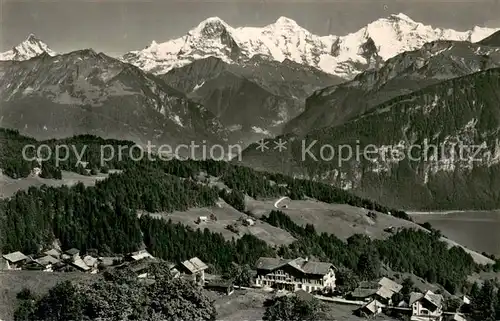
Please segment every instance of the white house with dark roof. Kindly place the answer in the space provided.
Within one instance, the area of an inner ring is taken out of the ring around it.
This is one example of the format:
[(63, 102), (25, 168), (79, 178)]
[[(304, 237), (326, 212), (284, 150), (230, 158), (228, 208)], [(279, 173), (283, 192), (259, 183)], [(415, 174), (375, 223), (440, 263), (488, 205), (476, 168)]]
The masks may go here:
[(310, 293), (316, 291), (333, 291), (335, 288), (335, 268), (331, 263), (311, 261), (306, 258), (299, 258), (291, 260), (276, 258), (260, 257), (255, 266), (257, 272), (255, 280), (255, 285), (261, 287), (269, 287), (278, 289), (282, 289), (294, 292), (298, 290), (303, 290)]
[(424, 294), (416, 292), (411, 293), (410, 298), (409, 304), (412, 310), (411, 321), (443, 321), (443, 296), (436, 294), (431, 291), (428, 291)]

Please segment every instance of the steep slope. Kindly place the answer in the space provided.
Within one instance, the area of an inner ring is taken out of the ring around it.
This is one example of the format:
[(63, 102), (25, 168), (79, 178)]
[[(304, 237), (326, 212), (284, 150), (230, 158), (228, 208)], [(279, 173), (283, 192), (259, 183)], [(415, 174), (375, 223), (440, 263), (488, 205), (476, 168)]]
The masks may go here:
[(243, 155), (243, 163), (259, 168), (263, 167), (295, 175), (302, 175), (321, 180), (388, 204), (409, 209), (491, 209), (500, 207), (500, 174), (498, 141), (500, 125), (500, 69), (496, 68), (463, 77), (445, 81), (406, 95), (397, 97), (378, 106), (349, 122), (313, 131), (302, 139), (290, 137), (286, 151), (280, 153), (271, 149), (264, 154), (255, 150), (256, 146), (250, 146)]
[(188, 143), (192, 140), (206, 139), (210, 142), (218, 142), (224, 135), (221, 125), (206, 108), (189, 100), (184, 94), (170, 87), (160, 79), (144, 73), (140, 69), (92, 50), (83, 50), (53, 57), (46, 54), (23, 62), (1, 62), (0, 67), (0, 85), (1, 113), (0, 126), (18, 129), (23, 133), (39, 138), (64, 137), (79, 134), (94, 134), (106, 137), (132, 140), (142, 143), (149, 141), (156, 143)]
[(383, 66), (376, 70), (369, 70), (355, 77), (352, 81), (319, 90), (307, 99), (305, 111), (286, 125), (284, 132), (302, 135), (318, 128), (339, 125), (382, 103), (400, 95), (406, 94), (445, 80), (500, 66), (500, 48), (492, 47), (468, 42), (448, 41), (435, 41), (426, 44), (417, 50), (400, 54), (388, 60)]
[(183, 37), (162, 43), (152, 42), (150, 46), (142, 50), (129, 52), (122, 59), (148, 71), (159, 74), (165, 73), (173, 68), (185, 65), (193, 61), (211, 56), (217, 57), (228, 63), (239, 63), (257, 55), (262, 55), (271, 60), (280, 61), (287, 59), (302, 64), (314, 67), (343, 78), (351, 78), (365, 70), (376, 66), (399, 53), (421, 47), (424, 43), (440, 39), (468, 41), (477, 41), (492, 34), (496, 29), (475, 27), (471, 30), (460, 32), (448, 29), (433, 28), (414, 21), (404, 14), (397, 14), (375, 21), (356, 32), (343, 36), (316, 36), (300, 26), (294, 20), (284, 17), (278, 18), (275, 23), (262, 27), (247, 27), (233, 28), (221, 19), (216, 17), (210, 18), (202, 22)]
[(283, 62), (271, 61), (259, 56), (254, 56), (249, 61), (238, 64), (229, 64), (216, 57), (210, 57), (196, 61), (180, 68), (175, 68), (160, 77), (166, 81), (169, 85), (185, 93), (192, 99), (201, 103), (220, 118), (221, 122), (227, 127), (233, 129), (231, 137), (240, 139), (244, 143), (248, 141), (254, 141), (260, 137), (279, 134), (284, 124), (304, 110), (305, 98), (314, 91), (326, 85), (339, 83), (343, 80), (325, 73), (317, 69), (301, 65), (289, 60)]
[(30, 34), (27, 39), (22, 42), (10, 50), (2, 53), (0, 53), (0, 61), (13, 60), (18, 61), (27, 60), (40, 55), (46, 53), (54, 57), (57, 54), (49, 48), (48, 45), (43, 42), (34, 35)]
[(496, 32), (490, 36), (484, 39), (479, 42), (478, 43), (482, 45), (492, 46), (496, 47), (500, 47), (500, 31), (498, 31)]

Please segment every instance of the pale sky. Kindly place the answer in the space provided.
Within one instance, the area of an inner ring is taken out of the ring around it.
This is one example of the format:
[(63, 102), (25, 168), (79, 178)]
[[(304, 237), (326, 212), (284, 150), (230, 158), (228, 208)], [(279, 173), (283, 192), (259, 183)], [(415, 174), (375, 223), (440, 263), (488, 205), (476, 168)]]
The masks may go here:
[(161, 42), (181, 36), (205, 19), (212, 16), (218, 16), (234, 27), (243, 26), (263, 26), (273, 22), (282, 15), (296, 20), (298, 24), (318, 35), (343, 35), (357, 30), (372, 21), (390, 14), (402, 12), (417, 21), (435, 26), (465, 30), (477, 25), (481, 26), (500, 27), (500, 0), (443, 0), (435, 1), (413, 0), (350, 0), (346, 1), (328, 0), (276, 0), (272, 1), (240, 0), (185, 1), (163, 0), (54, 0), (50, 1), (36, 0), (0, 0), (0, 51), (8, 50), (32, 33), (45, 42), (55, 51), (64, 52), (84, 48), (88, 48), (114, 55), (146, 47), (153, 40)]

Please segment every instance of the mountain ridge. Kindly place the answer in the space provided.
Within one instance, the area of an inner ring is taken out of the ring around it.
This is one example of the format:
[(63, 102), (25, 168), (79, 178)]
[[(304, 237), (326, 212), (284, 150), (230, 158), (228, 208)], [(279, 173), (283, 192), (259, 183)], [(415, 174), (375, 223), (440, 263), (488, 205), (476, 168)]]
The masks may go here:
[[(500, 181), (500, 150), (498, 145), (500, 121), (498, 86), (500, 77), (500, 67), (440, 82), (408, 94), (396, 97), (379, 105), (354, 119), (339, 125), (317, 129), (300, 138), (292, 135), (282, 136), (288, 143), (287, 150), (281, 153), (274, 151), (258, 152), (255, 144), (245, 150), (242, 157), (244, 164), (259, 169), (264, 168), (289, 175), (323, 181), (392, 206), (414, 210), (497, 209), (500, 203), (500, 196), (497, 192)], [(340, 156), (329, 152), (332, 148), (321, 151), (322, 146), (350, 146), (350, 150), (365, 150), (366, 146), (376, 146), (376, 157), (366, 158), (362, 155), (350, 158), (339, 164)], [(439, 153), (423, 156), (423, 146), (438, 146)], [(304, 147), (313, 144), (312, 148), (308, 149), (315, 158), (305, 151)], [(479, 155), (474, 154), (480, 146)], [(397, 158), (401, 151), (403, 158)], [(461, 146), (465, 146), (466, 150), (460, 150)], [(415, 150), (412, 146), (421, 146)]]
[(340, 124), (345, 121), (351, 119), (381, 103), (388, 100), (445, 80), (500, 66), (500, 47), (488, 47), (480, 44), (460, 41), (439, 40), (426, 44), (417, 50), (404, 52), (388, 60), (377, 69), (369, 70), (357, 75), (353, 80), (337, 85), (326, 87), (317, 91), (307, 98), (305, 111), (289, 122), (284, 129), (284, 133), (304, 134), (311, 130)]
[(0, 61), (6, 61), (13, 60), (18, 61), (27, 60), (38, 56), (44, 53), (46, 53), (51, 56), (55, 56), (56, 52), (49, 48), (49, 46), (38, 38), (33, 34), (30, 34), (26, 39), (19, 44), (8, 51), (0, 53)]
[(204, 107), (188, 99), (185, 94), (167, 85), (164, 81), (133, 66), (90, 49), (86, 49), (52, 57), (46, 53), (32, 59), (23, 61), (8, 61), (0, 63), (0, 98), (2, 102), (1, 110), (2, 116), (0, 122), (3, 126), (17, 129), (31, 136), (44, 139), (65, 137), (77, 134), (95, 134), (110, 138), (127, 139), (142, 143), (148, 142), (159, 143), (188, 143), (184, 140), (205, 139), (212, 143), (221, 141), (225, 138), (224, 130), (213, 114)]
[(173, 68), (183, 66), (195, 60), (212, 56), (217, 57), (228, 63), (238, 63), (242, 60), (247, 60), (257, 54), (279, 62), (288, 59), (303, 64), (315, 67), (325, 72), (349, 79), (366, 69), (376, 67), (382, 62), (404, 51), (416, 49), (427, 42), (441, 39), (477, 42), (493, 33), (499, 29), (476, 27), (467, 31), (457, 31), (450, 29), (435, 28), (416, 22), (403, 13), (390, 15), (386, 18), (380, 18), (357, 31), (343, 36), (320, 36), (312, 34), (290, 18), (280, 17), (275, 22), (263, 27), (240, 27), (234, 28), (218, 17), (208, 18), (179, 38), (160, 43), (154, 41), (143, 50), (132, 51), (124, 55), (122, 59), (143, 69), (158, 74), (166, 73)]

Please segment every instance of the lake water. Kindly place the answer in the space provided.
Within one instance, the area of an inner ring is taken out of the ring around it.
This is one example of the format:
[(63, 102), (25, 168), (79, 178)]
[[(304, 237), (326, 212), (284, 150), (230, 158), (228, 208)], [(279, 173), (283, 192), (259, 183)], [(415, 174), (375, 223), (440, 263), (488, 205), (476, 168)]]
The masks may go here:
[(479, 252), (485, 252), (500, 257), (500, 210), (493, 211), (450, 212), (435, 214), (411, 214), (414, 220), (419, 223), (429, 222), (435, 228), (441, 230), (444, 236), (459, 243), (472, 250)]

